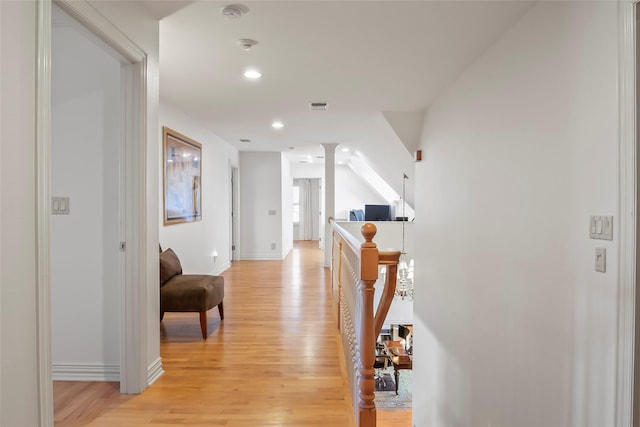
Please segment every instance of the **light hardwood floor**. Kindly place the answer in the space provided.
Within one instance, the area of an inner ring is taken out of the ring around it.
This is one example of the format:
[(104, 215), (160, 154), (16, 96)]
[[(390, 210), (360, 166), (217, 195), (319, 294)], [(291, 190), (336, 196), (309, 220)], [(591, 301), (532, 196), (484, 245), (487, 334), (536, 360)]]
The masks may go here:
[[(165, 374), (150, 388), (137, 396), (121, 396), (116, 383), (94, 383), (54, 382), (55, 426), (141, 426), (152, 425), (175, 426), (221, 426), (250, 427), (267, 426), (292, 427), (321, 426), (350, 427), (354, 425), (344, 370), (339, 354), (339, 339), (335, 324), (335, 308), (332, 304), (328, 273), (322, 266), (323, 256), (316, 242), (296, 242), (294, 249), (284, 261), (236, 261), (225, 273), (225, 320), (221, 323), (216, 309), (210, 310), (208, 319), (209, 337), (202, 341), (197, 313), (167, 313), (161, 325), (161, 354)], [(378, 410), (378, 427), (411, 427), (411, 410)]]

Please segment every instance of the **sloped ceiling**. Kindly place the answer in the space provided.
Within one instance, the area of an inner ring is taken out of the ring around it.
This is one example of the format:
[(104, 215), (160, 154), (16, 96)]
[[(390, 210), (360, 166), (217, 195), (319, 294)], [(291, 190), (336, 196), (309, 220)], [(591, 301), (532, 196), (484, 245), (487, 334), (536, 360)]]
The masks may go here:
[[(178, 11), (160, 21), (160, 84), (162, 100), (181, 109), (241, 150), (284, 151), (292, 161), (323, 161), (321, 143), (337, 143), (352, 150), (348, 153), (338, 152), (337, 160), (345, 160), (356, 150), (400, 193), (403, 173), (408, 173), (407, 199), (413, 206), (413, 151), (418, 144), (425, 109), (466, 67), (525, 13), (534, 2), (518, 1), (251, 1), (243, 2), (250, 10), (239, 20), (227, 20), (220, 11), (228, 2), (213, 1), (152, 3), (146, 5), (161, 15), (174, 8)], [(240, 49), (237, 40), (251, 37), (259, 42), (250, 52)], [(248, 81), (242, 74), (248, 68), (259, 69), (264, 76), (257, 81)], [(309, 102), (328, 102), (328, 111), (310, 111)], [(274, 120), (281, 120), (285, 127), (277, 131), (270, 126)]]

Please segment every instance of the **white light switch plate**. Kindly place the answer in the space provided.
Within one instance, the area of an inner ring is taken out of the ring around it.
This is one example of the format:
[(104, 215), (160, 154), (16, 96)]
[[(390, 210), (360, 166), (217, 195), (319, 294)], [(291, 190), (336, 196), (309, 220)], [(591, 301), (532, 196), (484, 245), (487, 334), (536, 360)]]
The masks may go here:
[(611, 240), (613, 239), (613, 216), (590, 216), (589, 231), (590, 239)]
[(595, 253), (595, 270), (599, 272), (606, 272), (606, 249), (604, 248), (596, 248)]
[(61, 215), (69, 215), (69, 197), (52, 197), (51, 212), (52, 214)]

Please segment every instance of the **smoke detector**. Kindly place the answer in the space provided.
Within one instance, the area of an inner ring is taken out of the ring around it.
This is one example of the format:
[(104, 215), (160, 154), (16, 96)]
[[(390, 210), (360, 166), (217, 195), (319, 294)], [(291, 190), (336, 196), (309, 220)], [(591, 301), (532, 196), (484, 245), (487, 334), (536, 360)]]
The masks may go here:
[(229, 20), (238, 20), (242, 18), (242, 15), (249, 12), (249, 8), (245, 5), (241, 4), (233, 4), (225, 6), (221, 11), (221, 12), (224, 17)]
[(239, 39), (238, 41), (238, 45), (243, 49), (247, 51), (252, 49), (252, 47), (259, 43), (258, 42), (258, 41), (251, 39)]

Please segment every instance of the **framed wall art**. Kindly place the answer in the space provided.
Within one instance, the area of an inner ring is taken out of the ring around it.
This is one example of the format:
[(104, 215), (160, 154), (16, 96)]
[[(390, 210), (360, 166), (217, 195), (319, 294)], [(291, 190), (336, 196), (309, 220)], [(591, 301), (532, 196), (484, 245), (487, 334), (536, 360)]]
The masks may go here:
[(164, 209), (164, 225), (168, 225), (201, 220), (202, 216), (201, 208), (202, 184), (201, 180), (202, 174), (202, 145), (195, 141), (167, 127), (163, 127), (163, 167), (164, 195), (163, 201)]

